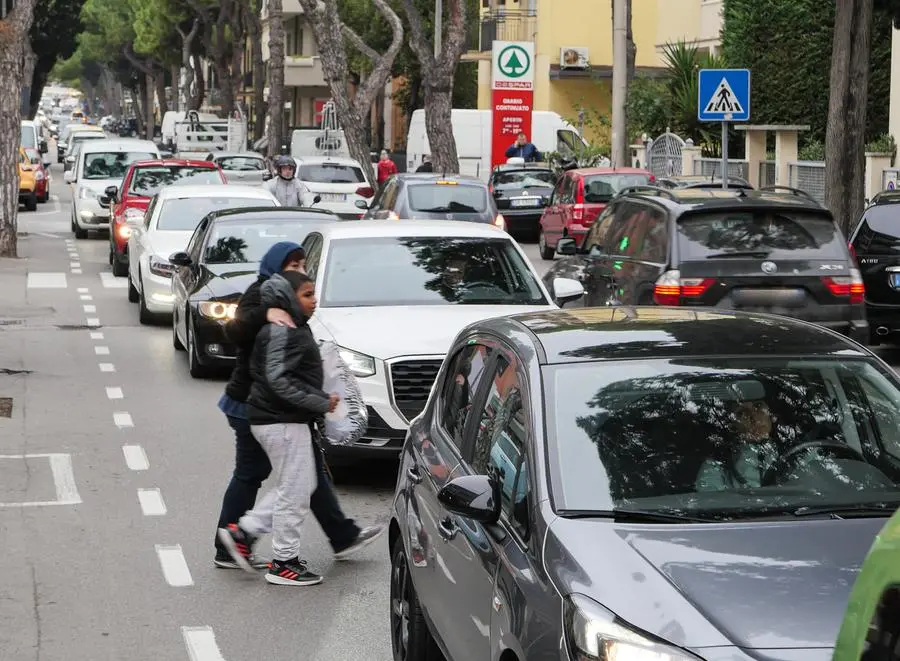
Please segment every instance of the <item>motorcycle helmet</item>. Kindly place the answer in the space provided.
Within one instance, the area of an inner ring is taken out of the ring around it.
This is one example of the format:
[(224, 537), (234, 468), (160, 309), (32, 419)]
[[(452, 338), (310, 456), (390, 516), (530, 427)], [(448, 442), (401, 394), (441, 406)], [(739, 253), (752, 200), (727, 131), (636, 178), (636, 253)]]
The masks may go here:
[[(296, 163), (293, 158), (285, 155), (281, 155), (276, 158), (274, 164), (276, 172), (281, 179), (289, 180), (293, 179), (296, 169)], [(291, 171), (290, 176), (286, 176), (282, 173), (284, 168), (289, 168)]]

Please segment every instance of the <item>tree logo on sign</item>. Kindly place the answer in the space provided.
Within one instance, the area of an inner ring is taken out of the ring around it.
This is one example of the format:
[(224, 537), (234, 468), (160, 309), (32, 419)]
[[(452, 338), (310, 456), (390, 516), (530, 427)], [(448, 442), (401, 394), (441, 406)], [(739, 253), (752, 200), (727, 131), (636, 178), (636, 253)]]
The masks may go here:
[(500, 53), (498, 59), (498, 70), (505, 76), (509, 78), (518, 78), (523, 76), (529, 71), (531, 64), (531, 59), (527, 51), (521, 47), (514, 44), (503, 49)]

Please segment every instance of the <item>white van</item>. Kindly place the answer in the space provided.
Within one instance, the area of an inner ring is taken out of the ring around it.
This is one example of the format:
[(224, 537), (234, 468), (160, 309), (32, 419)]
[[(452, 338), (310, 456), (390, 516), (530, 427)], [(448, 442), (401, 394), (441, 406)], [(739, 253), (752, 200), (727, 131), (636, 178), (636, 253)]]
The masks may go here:
[[(186, 121), (187, 112), (179, 111), (167, 111), (164, 115), (161, 124), (161, 139), (163, 144), (170, 144), (174, 145), (176, 141), (176, 125)], [(220, 122), (225, 121), (214, 114), (197, 112), (197, 119), (201, 122)]]
[[(459, 160), (460, 174), (476, 176), (487, 182), (491, 171), (492, 110), (452, 109), (451, 119)], [(541, 153), (552, 152), (573, 153), (587, 144), (574, 126), (567, 122), (557, 113), (549, 111), (533, 111), (532, 116), (532, 127), (529, 139)], [(424, 109), (414, 111), (410, 121), (407, 145), (407, 171), (415, 171), (422, 162), (422, 157), (431, 153), (427, 136)]]

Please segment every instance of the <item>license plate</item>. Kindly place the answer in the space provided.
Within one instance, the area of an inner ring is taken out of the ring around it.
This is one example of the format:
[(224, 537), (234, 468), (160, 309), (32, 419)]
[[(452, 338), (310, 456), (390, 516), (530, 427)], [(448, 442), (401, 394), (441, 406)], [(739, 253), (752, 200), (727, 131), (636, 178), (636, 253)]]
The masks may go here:
[(331, 193), (321, 193), (320, 195), (323, 201), (342, 202), (346, 201), (347, 197), (347, 194)]
[(512, 198), (510, 201), (511, 207), (535, 207), (540, 205), (540, 198)]
[(891, 276), (891, 285), (896, 288), (900, 288), (900, 273), (892, 273)]

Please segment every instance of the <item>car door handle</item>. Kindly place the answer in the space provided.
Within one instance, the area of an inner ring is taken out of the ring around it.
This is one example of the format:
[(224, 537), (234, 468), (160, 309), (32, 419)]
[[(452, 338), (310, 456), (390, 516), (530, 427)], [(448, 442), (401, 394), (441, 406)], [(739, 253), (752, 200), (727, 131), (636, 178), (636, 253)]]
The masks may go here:
[(438, 524), (438, 530), (440, 535), (444, 541), (451, 541), (456, 535), (459, 529), (449, 516), (447, 516)]
[(418, 484), (422, 482), (422, 476), (419, 472), (418, 467), (414, 466), (409, 466), (406, 471), (408, 479), (414, 484)]

